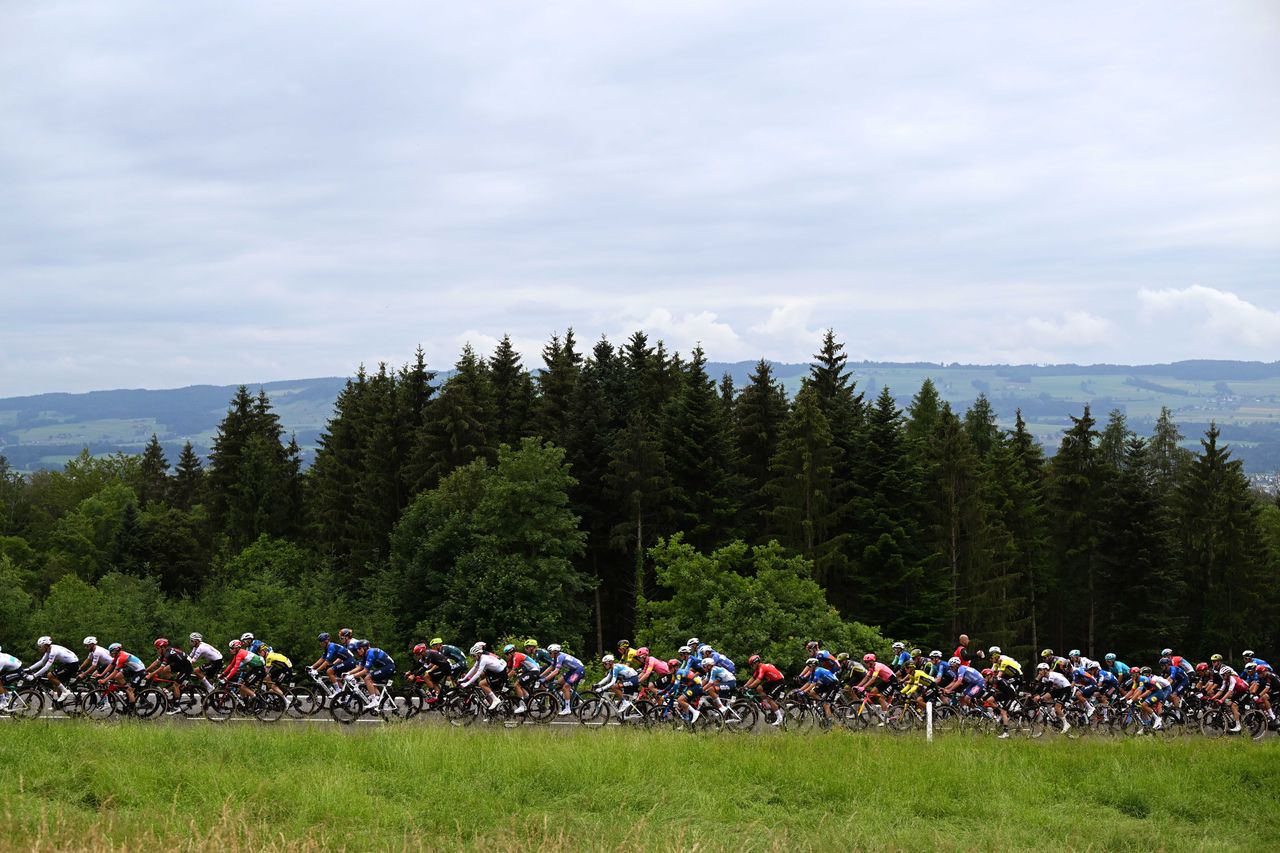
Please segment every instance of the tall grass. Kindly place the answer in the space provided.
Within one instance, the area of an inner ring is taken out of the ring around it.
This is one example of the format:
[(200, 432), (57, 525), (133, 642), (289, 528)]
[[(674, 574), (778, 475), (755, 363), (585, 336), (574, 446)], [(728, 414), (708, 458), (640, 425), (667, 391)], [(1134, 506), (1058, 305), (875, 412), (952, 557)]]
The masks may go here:
[(659, 850), (1039, 849), (1274, 849), (1280, 837), (1280, 743), (1180, 741), (1011, 742), (880, 737), (870, 735), (698, 737), (666, 732), (474, 731), (427, 725), (350, 731), (328, 726), (105, 725), (38, 722), (0, 727), (2, 849), (316, 850), (320, 849)]

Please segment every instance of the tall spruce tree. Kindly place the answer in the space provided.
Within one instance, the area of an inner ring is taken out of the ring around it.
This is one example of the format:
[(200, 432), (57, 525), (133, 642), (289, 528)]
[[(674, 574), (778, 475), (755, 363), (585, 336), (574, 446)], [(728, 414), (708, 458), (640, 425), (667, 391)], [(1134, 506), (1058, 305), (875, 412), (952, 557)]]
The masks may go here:
[(564, 448), (568, 442), (567, 436), (572, 428), (572, 411), (574, 392), (582, 366), (582, 357), (577, 351), (572, 328), (569, 328), (562, 341), (558, 334), (553, 336), (542, 352), (545, 368), (537, 377), (537, 397), (533, 407), (534, 411), (533, 433)]
[(493, 429), (496, 442), (518, 448), (521, 438), (533, 435), (532, 415), (534, 407), (534, 390), (532, 377), (522, 364), (521, 357), (512, 344), (509, 335), (504, 334), (489, 360), (489, 373), (493, 390), (495, 418)]
[(766, 539), (767, 521), (765, 514), (770, 504), (766, 490), (772, 478), (771, 465), (777, 451), (781, 431), (788, 414), (788, 403), (782, 384), (774, 378), (771, 365), (761, 358), (735, 402), (734, 413), (735, 444), (738, 453), (737, 471), (742, 481), (743, 507), (743, 525), (749, 536), (761, 543)]
[(174, 505), (183, 510), (189, 510), (205, 501), (205, 472), (203, 466), (190, 441), (185, 441), (176, 466), (171, 489), (171, 499)]
[(935, 384), (931, 378), (925, 377), (919, 390), (913, 397), (907, 409), (907, 418), (905, 428), (907, 439), (915, 449), (922, 450), (931, 442), (936, 431), (941, 414), (941, 399)]
[(416, 492), (431, 488), (451, 471), (478, 459), (493, 461), (497, 446), (494, 433), (495, 409), (493, 389), (488, 367), (468, 343), (455, 364), (454, 373), (443, 385), (426, 411), (426, 418), (414, 456), (413, 464), (417, 473)]
[(944, 401), (932, 437), (925, 454), (924, 473), (931, 548), (934, 558), (940, 562), (948, 596), (946, 615), (950, 621), (950, 636), (958, 635), (973, 615), (966, 602), (974, 566), (981, 547), (980, 533), (984, 519), (980, 496), (980, 462), (961, 420)]
[(140, 460), (136, 488), (139, 504), (144, 506), (153, 501), (163, 502), (168, 499), (169, 483), (169, 463), (154, 431), (150, 440), (146, 446)]
[(1071, 416), (1072, 426), (1066, 431), (1051, 467), (1052, 496), (1051, 505), (1055, 522), (1055, 537), (1059, 567), (1058, 576), (1065, 581), (1069, 579), (1071, 595), (1065, 587), (1058, 590), (1057, 612), (1061, 614), (1056, 641), (1060, 645), (1069, 637), (1085, 636), (1087, 655), (1097, 657), (1097, 624), (1101, 589), (1098, 582), (1099, 558), (1099, 495), (1104, 476), (1103, 463), (1098, 457), (1096, 424), (1086, 403), (1081, 417)]

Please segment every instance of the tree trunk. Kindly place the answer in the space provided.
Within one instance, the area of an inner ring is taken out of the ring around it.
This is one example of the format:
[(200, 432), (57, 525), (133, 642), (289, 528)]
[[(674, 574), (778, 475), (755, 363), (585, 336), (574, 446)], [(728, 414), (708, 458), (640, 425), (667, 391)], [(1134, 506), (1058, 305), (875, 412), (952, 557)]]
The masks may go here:
[(602, 613), (600, 586), (597, 582), (594, 593), (596, 616), (596, 637), (597, 643), (596, 656), (598, 657), (604, 654), (603, 636)]

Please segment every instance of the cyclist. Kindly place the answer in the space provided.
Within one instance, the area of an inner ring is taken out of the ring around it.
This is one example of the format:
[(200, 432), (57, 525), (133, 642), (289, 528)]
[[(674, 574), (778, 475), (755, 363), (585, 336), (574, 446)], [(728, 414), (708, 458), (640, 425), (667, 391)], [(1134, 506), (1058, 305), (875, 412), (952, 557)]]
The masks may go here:
[(470, 665), (466, 656), (459, 647), (449, 644), (445, 644), (442, 638), (437, 637), (432, 639), (429, 645), (435, 650), (444, 654), (450, 661), (452, 677), (457, 681), (460, 674), (466, 672)]
[[(855, 688), (856, 692), (871, 691), (870, 695), (876, 699), (883, 713), (887, 715), (889, 708), (887, 695), (898, 682), (897, 676), (889, 666), (877, 661), (874, 653), (867, 653), (862, 659), (867, 668), (867, 674)], [(878, 725), (883, 727), (884, 723), (883, 717)]]
[(563, 705), (558, 715), (565, 716), (571, 713), (571, 690), (581, 680), (585, 673), (585, 669), (581, 661), (575, 657), (564, 652), (559, 644), (551, 644), (547, 650), (553, 657), (552, 664), (543, 671), (540, 676), (540, 682), (548, 684), (557, 678), (561, 679), (561, 692), (563, 699)]
[[(705, 659), (710, 658), (713, 662), (715, 666), (723, 667), (736, 675), (736, 667), (733, 661), (713, 649), (710, 645), (705, 644), (698, 649), (700, 659)], [(834, 659), (828, 652), (827, 656), (834, 664)]]
[[(1099, 686), (1097, 679), (1088, 669), (1097, 663), (1090, 660), (1078, 667), (1074, 667), (1071, 671), (1071, 680), (1076, 689), (1072, 700), (1085, 712), (1087, 718), (1091, 718), (1096, 709), (1090, 700), (1097, 692)], [(1077, 659), (1081, 658), (1077, 654)]]
[(1250, 692), (1256, 697), (1268, 720), (1275, 720), (1272, 699), (1280, 695), (1280, 678), (1271, 669), (1266, 662), (1255, 665), (1255, 679), (1250, 688)]
[(643, 647), (636, 651), (638, 660), (642, 665), (642, 669), (638, 678), (639, 684), (643, 686), (652, 679), (652, 687), (658, 690), (664, 690), (670, 685), (673, 671), (668, 662), (661, 659), (657, 656), (650, 653), (647, 647)]
[(926, 699), (936, 686), (936, 680), (926, 669), (919, 667), (914, 658), (905, 665), (903, 676), (904, 685), (901, 691), (902, 696), (912, 698), (919, 710), (923, 711)]
[(507, 664), (503, 659), (489, 652), (485, 643), (477, 642), (471, 648), (470, 653), (476, 660), (468, 673), (460, 682), (460, 686), (465, 688), (474, 685), (478, 686), (488, 699), (489, 710), (497, 709), (501, 701), (496, 694), (505, 687), (507, 676)]
[(1072, 649), (1068, 654), (1069, 663), (1071, 668), (1076, 669), (1082, 669), (1087, 671), (1088, 664), (1093, 663), (1093, 661), (1087, 657), (1083, 656), (1079, 649)]
[(27, 681), (34, 681), (44, 675), (55, 689), (55, 698), (60, 701), (70, 698), (70, 692), (62, 682), (74, 679), (79, 670), (79, 658), (70, 650), (60, 645), (54, 644), (49, 636), (42, 636), (37, 641), (37, 646), (43, 656), (26, 670)]
[(684, 677), (694, 666), (694, 661), (692, 657), (692, 647), (686, 645), (679, 648), (677, 654), (678, 664), (675, 675), (677, 681), (683, 681)]
[(1259, 666), (1266, 666), (1270, 671), (1270, 664), (1264, 660), (1256, 657), (1254, 652), (1251, 650), (1246, 650), (1242, 653), (1242, 657), (1246, 664), (1251, 662)]
[(240, 640), (231, 640), (228, 648), (233, 654), (231, 661), (220, 675), (229, 684), (235, 683), (239, 694), (245, 698), (253, 698), (255, 689), (265, 676), (265, 662), (263, 658), (245, 648)]
[(1107, 653), (1104, 657), (1104, 664), (1103, 669), (1111, 674), (1116, 678), (1118, 683), (1123, 683), (1126, 679), (1130, 670), (1129, 666), (1123, 662), (1118, 660), (1114, 653)]
[(223, 657), (220, 651), (210, 644), (205, 642), (201, 634), (193, 631), (189, 636), (191, 647), (187, 657), (194, 667), (200, 667), (200, 677), (206, 690), (212, 692), (213, 686), (210, 679), (216, 679), (223, 668)]
[(819, 661), (815, 658), (809, 658), (806, 662), (806, 670), (809, 674), (804, 685), (798, 690), (802, 694), (821, 700), (824, 717), (829, 719), (831, 715), (831, 701), (840, 688), (840, 681), (837, 675), (828, 669), (819, 665)]
[[(175, 699), (180, 699), (182, 694), (182, 685), (185, 679), (193, 674), (191, 662), (182, 650), (171, 646), (167, 638), (158, 638), (153, 643), (158, 656), (146, 669), (146, 676), (167, 677), (172, 680), (172, 691)], [(172, 714), (181, 712), (180, 708), (174, 707), (167, 713)]]
[(684, 670), (680, 680), (679, 692), (676, 701), (678, 711), (682, 714), (688, 714), (690, 722), (695, 722), (701, 715), (697, 705), (703, 695), (703, 686), (697, 668), (689, 667)]
[(1142, 667), (1141, 672), (1139, 693), (1135, 698), (1140, 703), (1139, 712), (1141, 716), (1153, 718), (1153, 729), (1159, 730), (1164, 726), (1161, 716), (1162, 710), (1162, 702), (1169, 697), (1172, 687), (1170, 680), (1160, 675), (1154, 675), (1150, 667)]
[(77, 675), (82, 678), (91, 678), (101, 674), (111, 664), (112, 658), (106, 648), (99, 645), (96, 637), (91, 635), (84, 638), (83, 643), (86, 649), (85, 656), (79, 668)]
[(948, 661), (943, 659), (940, 650), (932, 650), (929, 655), (930, 664), (928, 670), (929, 674), (933, 677), (940, 688), (948, 685), (954, 680), (955, 674)]
[(121, 643), (114, 643), (107, 649), (113, 658), (111, 666), (98, 678), (100, 683), (114, 682), (124, 687), (130, 704), (136, 701), (135, 689), (142, 689), (145, 685), (146, 667), (139, 658), (123, 649)]
[(533, 638), (525, 639), (524, 648), (525, 655), (533, 659), (540, 669), (544, 669), (553, 663), (553, 658), (547, 650), (540, 648), (537, 640)]
[(1098, 662), (1094, 662), (1089, 669), (1090, 674), (1095, 678), (1098, 684), (1098, 690), (1096, 694), (1099, 703), (1109, 707), (1112, 699), (1118, 695), (1120, 685), (1116, 676), (1110, 671), (1102, 668)]
[(911, 654), (907, 651), (904, 642), (899, 641), (892, 644), (892, 657), (889, 665), (896, 675), (901, 678), (907, 662), (911, 660)]
[(10, 701), (9, 689), (23, 679), (22, 661), (13, 655), (6, 653), (0, 647), (0, 711), (6, 710)]
[(1000, 652), (997, 647), (992, 648), (997, 650), (992, 653), (992, 673), (991, 686), (1000, 712), (1003, 729), (1000, 738), (1008, 738), (1008, 711), (1018, 699), (1018, 691), (1022, 681), (1022, 667), (1011, 657)]
[(1162, 649), (1161, 658), (1169, 658), (1173, 666), (1184, 671), (1189, 676), (1193, 671), (1193, 665), (1183, 657), (1174, 654), (1171, 648)]
[(600, 691), (608, 690), (614, 694), (616, 700), (619, 704), (619, 711), (624, 712), (630, 707), (639, 687), (639, 674), (635, 669), (626, 663), (616, 660), (614, 655), (608, 653), (602, 657), (601, 661), (606, 670), (605, 678), (593, 685), (593, 690)]
[(354, 654), (343, 644), (330, 641), (330, 636), (327, 632), (323, 632), (316, 637), (322, 648), (321, 657), (311, 666), (311, 670), (318, 674), (326, 674), (331, 686), (336, 689), (339, 675), (344, 675), (354, 669), (356, 664)]
[(453, 664), (451, 660), (446, 654), (434, 647), (430, 647), (426, 644), (418, 644), (413, 648), (413, 653), (419, 665), (419, 670), (414, 673), (406, 673), (411, 677), (416, 677), (427, 686), (428, 690), (438, 692), (453, 675)]
[(1171, 693), (1169, 699), (1171, 706), (1176, 709), (1181, 709), (1181, 695), (1190, 683), (1190, 678), (1185, 670), (1175, 662), (1173, 658), (1162, 657), (1159, 662), (1162, 676), (1170, 681), (1171, 687)]
[(618, 642), (616, 650), (616, 659), (620, 662), (635, 668), (638, 664), (637, 659), (637, 650), (631, 648), (629, 640), (623, 639)]
[[(1073, 689), (1069, 679), (1059, 671), (1050, 668), (1050, 664), (1043, 660), (1037, 666), (1036, 677), (1038, 693), (1035, 698), (1041, 702), (1051, 700), (1058, 715), (1062, 722), (1061, 732), (1065, 734), (1069, 731), (1071, 727), (1065, 716), (1064, 703), (1070, 696)], [(1047, 656), (1052, 658), (1052, 651)]]
[(981, 696), (986, 684), (986, 680), (981, 671), (963, 663), (960, 658), (953, 656), (948, 662), (951, 667), (955, 669), (956, 675), (954, 680), (943, 690), (943, 694), (950, 694), (957, 691), (961, 691), (961, 704), (966, 708), (971, 707), (972, 701)]
[(761, 700), (761, 704), (766, 710), (774, 712), (774, 719), (768, 722), (775, 727), (782, 723), (782, 715), (779, 703), (785, 690), (785, 677), (773, 664), (764, 662), (759, 655), (753, 655), (748, 660), (748, 664), (752, 669), (752, 674), (743, 687), (747, 690), (755, 690)]
[(516, 714), (523, 714), (527, 709), (527, 701), (529, 694), (527, 687), (535, 683), (541, 669), (537, 662), (522, 652), (516, 650), (514, 644), (507, 644), (502, 650), (508, 666), (508, 671), (515, 676), (512, 686), (519, 700), (518, 704), (512, 711)]
[(716, 663), (710, 655), (702, 659), (701, 664), (705, 692), (709, 695), (715, 708), (720, 709), (722, 700), (729, 701), (737, 687), (736, 675), (725, 667)]
[(1233, 725), (1228, 731), (1237, 732), (1241, 730), (1239, 709), (1237, 700), (1248, 692), (1248, 687), (1235, 670), (1224, 663), (1222, 654), (1213, 654), (1210, 659), (1210, 667), (1214, 682), (1218, 689), (1216, 693), (1210, 697), (1212, 701), (1220, 702), (1229, 706), (1233, 719)]
[(393, 658), (380, 648), (371, 646), (367, 640), (355, 640), (357, 663), (351, 674), (357, 678), (362, 678), (370, 698), (366, 704), (366, 710), (376, 708), (380, 702), (382, 686), (388, 683), (395, 674), (395, 663)]
[(1021, 683), (1023, 676), (1023, 671), (1020, 663), (1009, 655), (1005, 655), (998, 646), (992, 646), (989, 651), (991, 658), (991, 667), (998, 677), (1012, 684), (1015, 690)]

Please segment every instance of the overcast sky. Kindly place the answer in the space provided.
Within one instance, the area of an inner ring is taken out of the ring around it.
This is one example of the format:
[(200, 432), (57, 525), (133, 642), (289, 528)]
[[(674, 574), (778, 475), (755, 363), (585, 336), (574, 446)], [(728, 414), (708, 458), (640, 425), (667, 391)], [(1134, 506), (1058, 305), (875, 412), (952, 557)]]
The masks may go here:
[(405, 362), (420, 342), (435, 366), (448, 366), (465, 340), (485, 351), (506, 331), (533, 361), (549, 334), (571, 325), (585, 342), (643, 327), (683, 352), (700, 340), (713, 360), (808, 358), (823, 327), (834, 326), (856, 360), (1149, 362), (1202, 357), (1280, 360), (1280, 2), (1184, 3), (635, 2), (529, 3), (0, 2), (0, 395), (350, 374), (358, 363)]

